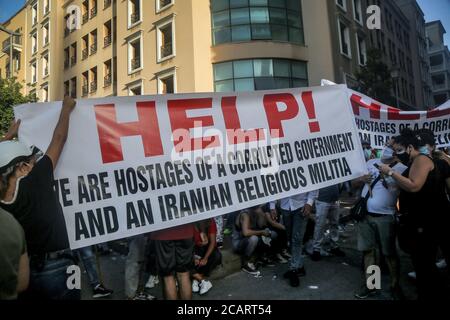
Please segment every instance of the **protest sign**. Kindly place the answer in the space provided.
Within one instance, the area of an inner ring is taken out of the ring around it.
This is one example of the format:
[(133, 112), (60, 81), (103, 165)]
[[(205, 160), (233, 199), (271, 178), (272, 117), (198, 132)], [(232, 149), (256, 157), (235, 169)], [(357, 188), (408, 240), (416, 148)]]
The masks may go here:
[[(189, 223), (350, 180), (365, 174), (367, 170), (345, 85), (325, 87), (234, 93), (214, 93), (119, 97), (85, 100), (78, 100), (71, 117), (68, 139), (55, 172), (55, 189), (58, 193), (65, 217), (71, 248), (77, 248)], [(61, 108), (61, 102), (19, 105), (15, 109), (15, 117), (23, 120), (18, 134), (21, 141), (45, 151), (49, 145)]]

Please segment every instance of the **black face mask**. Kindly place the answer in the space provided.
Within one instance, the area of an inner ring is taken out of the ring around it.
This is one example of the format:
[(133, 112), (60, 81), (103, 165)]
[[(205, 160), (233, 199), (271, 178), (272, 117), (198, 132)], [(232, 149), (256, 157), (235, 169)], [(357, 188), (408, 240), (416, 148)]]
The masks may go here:
[(410, 155), (405, 152), (404, 152), (400, 154), (396, 154), (396, 156), (400, 161), (403, 164), (407, 166), (409, 164), (410, 160)]

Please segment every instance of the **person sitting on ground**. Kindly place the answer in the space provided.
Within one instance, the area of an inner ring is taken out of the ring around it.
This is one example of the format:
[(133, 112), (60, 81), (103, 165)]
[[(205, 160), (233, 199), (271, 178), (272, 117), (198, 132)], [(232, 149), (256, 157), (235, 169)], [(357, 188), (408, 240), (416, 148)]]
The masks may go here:
[(261, 216), (262, 212), (261, 206), (257, 206), (241, 211), (235, 218), (234, 228), (232, 238), (232, 245), (235, 252), (241, 256), (241, 271), (254, 275), (259, 275), (260, 273), (255, 265), (256, 254), (261, 252), (263, 244), (262, 236), (270, 238), (272, 234), (269, 230), (260, 230), (258, 227), (258, 215)]
[(277, 212), (270, 212), (269, 204), (262, 207), (264, 215), (259, 217), (258, 221), (258, 225), (259, 229), (269, 229), (271, 232), (271, 238), (272, 240), (268, 249), (270, 258), (280, 263), (284, 264), (288, 262), (287, 258), (291, 257), (286, 254), (288, 245), (287, 240), (287, 236), (286, 227), (280, 223), (280, 217)]
[(194, 227), (194, 242), (195, 240), (194, 257), (195, 269), (192, 276), (193, 280), (192, 285), (192, 291), (201, 295), (206, 294), (212, 287), (212, 283), (204, 278), (209, 276), (212, 270), (221, 264), (222, 256), (217, 246), (216, 238), (217, 234), (217, 229), (215, 219), (208, 219), (196, 223)]

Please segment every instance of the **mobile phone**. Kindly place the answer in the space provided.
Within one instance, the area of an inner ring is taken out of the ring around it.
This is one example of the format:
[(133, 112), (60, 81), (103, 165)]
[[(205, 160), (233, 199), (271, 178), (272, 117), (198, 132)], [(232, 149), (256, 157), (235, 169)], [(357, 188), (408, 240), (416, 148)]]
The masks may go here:
[(375, 163), (376, 164), (373, 164), (375, 168), (380, 169), (380, 168), (379, 164)]

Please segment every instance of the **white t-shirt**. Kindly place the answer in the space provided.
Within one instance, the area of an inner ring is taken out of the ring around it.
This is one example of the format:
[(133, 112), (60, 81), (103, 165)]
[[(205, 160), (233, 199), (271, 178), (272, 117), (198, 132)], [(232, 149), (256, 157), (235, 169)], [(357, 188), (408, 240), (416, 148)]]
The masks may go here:
[[(369, 197), (367, 203), (367, 210), (372, 213), (381, 214), (394, 214), (397, 200), (400, 190), (395, 180), (391, 177), (385, 176), (387, 188), (383, 185), (381, 178), (372, 189), (372, 197)], [(372, 159), (367, 162), (368, 173), (372, 175), (372, 181), (377, 178), (380, 173), (378, 169), (373, 165), (376, 164), (381, 165), (382, 163), (380, 159)], [(398, 163), (391, 169), (401, 174), (408, 168), (401, 163)], [(360, 196), (365, 197), (368, 191), (368, 186), (366, 183)]]

